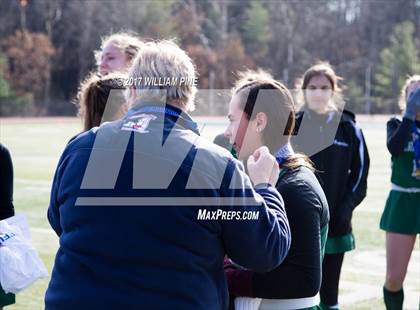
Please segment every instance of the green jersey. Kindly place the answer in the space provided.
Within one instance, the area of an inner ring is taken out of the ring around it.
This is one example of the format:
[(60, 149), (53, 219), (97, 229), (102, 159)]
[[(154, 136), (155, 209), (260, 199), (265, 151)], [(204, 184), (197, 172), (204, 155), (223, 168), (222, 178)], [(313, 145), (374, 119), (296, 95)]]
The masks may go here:
[(392, 152), (392, 156), (391, 161), (392, 169), (391, 182), (395, 185), (405, 188), (420, 188), (420, 178), (415, 176), (415, 162), (414, 149), (411, 131), (412, 126), (405, 126), (408, 128), (403, 128), (401, 121), (393, 117), (388, 123), (387, 127), (388, 135), (388, 147), (390, 150), (390, 143), (397, 143), (391, 140), (394, 138), (394, 141), (398, 131), (403, 130), (407, 131), (404, 135), (400, 135), (398, 143), (400, 148), (399, 152)]

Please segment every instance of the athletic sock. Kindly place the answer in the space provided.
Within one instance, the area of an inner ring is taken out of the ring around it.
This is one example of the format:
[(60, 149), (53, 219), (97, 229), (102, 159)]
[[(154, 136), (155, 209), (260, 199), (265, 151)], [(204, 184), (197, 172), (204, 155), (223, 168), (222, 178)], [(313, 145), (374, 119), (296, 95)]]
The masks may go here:
[(383, 290), (384, 302), (387, 310), (402, 310), (404, 297), (404, 292), (402, 288), (401, 290), (394, 292), (390, 291), (384, 287), (383, 286)]

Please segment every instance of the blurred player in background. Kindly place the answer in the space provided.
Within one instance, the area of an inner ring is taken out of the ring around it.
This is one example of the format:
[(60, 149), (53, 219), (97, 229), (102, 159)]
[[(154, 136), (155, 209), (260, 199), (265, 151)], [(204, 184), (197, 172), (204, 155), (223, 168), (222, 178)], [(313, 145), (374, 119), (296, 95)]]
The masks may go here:
[(386, 231), (386, 252), (387, 264), (385, 285), (383, 289), (384, 299), (387, 310), (402, 310), (404, 297), (403, 284), (411, 254), (415, 244), (416, 237), (420, 232), (420, 74), (408, 78), (402, 89), (399, 104), (404, 113), (401, 120), (395, 117), (391, 118), (387, 124), (387, 146), (391, 156), (392, 167), (391, 182), (391, 188), (380, 223), (380, 228)]
[(353, 211), (362, 201), (366, 196), (369, 165), (369, 156), (366, 144), (361, 130), (356, 121), (354, 114), (346, 110), (339, 113), (341, 102), (341, 92), (338, 82), (339, 78), (328, 63), (322, 62), (309, 68), (302, 77), (303, 109), (297, 116), (298, 127), (304, 124), (310, 129), (307, 135), (297, 135), (293, 141), (296, 150), (305, 154), (311, 153), (307, 150), (308, 146), (325, 144), (327, 132), (333, 133), (333, 144), (311, 156), (310, 159), (314, 162), (318, 177), (327, 197), (330, 214), (329, 230), (322, 270), (322, 284), (320, 292), (322, 309), (339, 309), (338, 300), (339, 279), (345, 252), (350, 251), (355, 248), (354, 237), (352, 233), (351, 221)]

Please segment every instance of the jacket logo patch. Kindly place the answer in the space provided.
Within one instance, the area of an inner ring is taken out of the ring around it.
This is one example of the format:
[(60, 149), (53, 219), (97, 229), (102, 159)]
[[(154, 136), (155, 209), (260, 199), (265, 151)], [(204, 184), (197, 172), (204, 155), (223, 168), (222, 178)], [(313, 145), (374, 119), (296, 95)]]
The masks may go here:
[(349, 147), (349, 144), (343, 141), (338, 141), (340, 140), (335, 139), (333, 144), (338, 146), (345, 147)]
[(414, 153), (414, 146), (413, 141), (409, 141), (407, 145), (404, 149), (404, 152), (409, 152)]
[(155, 120), (157, 117), (153, 115), (149, 114), (141, 114), (135, 117), (136, 120), (130, 120), (123, 124), (121, 130), (128, 131), (132, 131), (142, 133), (148, 133), (147, 127), (149, 126), (150, 121)]

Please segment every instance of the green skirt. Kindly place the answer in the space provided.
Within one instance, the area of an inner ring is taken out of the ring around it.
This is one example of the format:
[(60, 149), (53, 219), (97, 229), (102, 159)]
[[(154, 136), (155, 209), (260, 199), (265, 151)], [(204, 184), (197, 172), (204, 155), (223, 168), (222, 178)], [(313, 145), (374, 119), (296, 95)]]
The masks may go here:
[(0, 286), (0, 307), (3, 307), (14, 304), (15, 302), (15, 295), (10, 293), (8, 293), (6, 294)]
[(420, 233), (420, 193), (409, 193), (396, 191), (392, 190), (389, 195), (380, 222), (380, 228), (385, 231), (403, 234), (414, 235)]
[(325, 254), (334, 254), (347, 252), (352, 250), (355, 249), (355, 239), (353, 234), (351, 233), (345, 235), (337, 237), (328, 237), (326, 243), (325, 250)]

